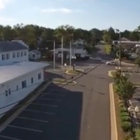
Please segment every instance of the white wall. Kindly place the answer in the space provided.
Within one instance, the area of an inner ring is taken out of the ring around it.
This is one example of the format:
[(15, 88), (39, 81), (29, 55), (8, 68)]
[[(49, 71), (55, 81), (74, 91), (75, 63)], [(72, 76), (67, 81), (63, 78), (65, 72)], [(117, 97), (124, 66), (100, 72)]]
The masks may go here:
[[(39, 54), (33, 53), (35, 52), (30, 51), (29, 54), (29, 59), (36, 60), (41, 58), (41, 53)], [(35, 57), (32, 56), (35, 55)]]
[[(28, 61), (29, 57), (28, 59), (28, 50), (20, 50), (18, 51), (12, 51), (0, 53), (0, 65), (11, 64), (9, 63), (17, 62)], [(9, 54), (9, 59), (6, 59), (2, 60), (2, 54), (4, 54), (6, 58), (6, 54)], [(13, 53), (15, 53), (15, 58), (13, 58)], [(17, 53), (19, 53), (19, 57), (17, 57)], [(21, 56), (21, 53), (23, 52), (23, 56)], [(25, 51), (26, 53), (26, 55), (24, 55)]]
[[(44, 73), (43, 69), (41, 69), (36, 71), (35, 71), (31, 73), (29, 73), (26, 75), (19, 77), (18, 78), (8, 82), (2, 85), (1, 83), (0, 87), (0, 114), (9, 110), (17, 104), (18, 102), (19, 101), (23, 99), (36, 88), (44, 81)], [(27, 87), (26, 88), (22, 88), (22, 81), (23, 81), (26, 80)], [(11, 90), (11, 93), (10, 96), (8, 92), (8, 96), (6, 96), (6, 90), (10, 90), (9, 89)], [(38, 74), (41, 73), (41, 78), (42, 79), (38, 80)], [(33, 84), (32, 85), (31, 80), (32, 76), (34, 80)], [(4, 108), (3, 108), (4, 106), (8, 106)], [(1, 118), (3, 116), (1, 115), (0, 115)], [(18, 85), (18, 90), (17, 88)], [(14, 103), (16, 104), (13, 104)]]

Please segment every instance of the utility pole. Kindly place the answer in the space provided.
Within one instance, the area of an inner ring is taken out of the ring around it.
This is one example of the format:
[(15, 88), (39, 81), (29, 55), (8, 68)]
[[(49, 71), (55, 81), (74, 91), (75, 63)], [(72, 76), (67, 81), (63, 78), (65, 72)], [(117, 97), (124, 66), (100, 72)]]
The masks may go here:
[(62, 35), (61, 42), (61, 63), (63, 69), (63, 37)]
[(55, 39), (53, 42), (53, 67), (55, 70)]
[(119, 33), (119, 67), (121, 70), (121, 34), (120, 30), (116, 29), (116, 32)]
[(72, 55), (72, 42), (70, 38), (70, 57), (69, 55), (70, 59), (69, 57), (70, 61), (70, 67), (71, 69), (71, 65)]
[(119, 62), (120, 60), (119, 66), (121, 69), (121, 32), (119, 30)]

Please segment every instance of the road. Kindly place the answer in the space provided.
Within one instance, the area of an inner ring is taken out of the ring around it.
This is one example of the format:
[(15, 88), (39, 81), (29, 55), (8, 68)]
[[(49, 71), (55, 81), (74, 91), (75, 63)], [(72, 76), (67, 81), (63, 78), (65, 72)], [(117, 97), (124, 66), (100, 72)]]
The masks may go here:
[(7, 124), (7, 126), (0, 134), (0, 140), (32, 140), (30, 139), (37, 140), (94, 140), (110, 140), (110, 122), (109, 95), (108, 90), (109, 78), (106, 73), (112, 68), (106, 66), (105, 64), (101, 64), (101, 65), (87, 73), (82, 76), (76, 80), (77, 84), (73, 85), (69, 85), (63, 86), (52, 84), (46, 89), (43, 91), (42, 95), (35, 100), (16, 117), (11, 123)]

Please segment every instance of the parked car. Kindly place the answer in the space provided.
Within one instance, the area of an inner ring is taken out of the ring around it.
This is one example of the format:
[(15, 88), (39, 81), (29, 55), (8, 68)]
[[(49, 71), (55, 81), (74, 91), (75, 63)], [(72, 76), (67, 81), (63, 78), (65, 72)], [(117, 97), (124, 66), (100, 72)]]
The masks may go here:
[(109, 61), (105, 63), (108, 65), (110, 65), (115, 66), (119, 64), (115, 61)]

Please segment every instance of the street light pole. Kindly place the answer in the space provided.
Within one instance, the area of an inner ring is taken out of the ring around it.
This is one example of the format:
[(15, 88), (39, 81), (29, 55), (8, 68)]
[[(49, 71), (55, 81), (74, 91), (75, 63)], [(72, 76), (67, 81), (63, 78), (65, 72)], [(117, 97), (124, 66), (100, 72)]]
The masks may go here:
[(72, 41), (70, 39), (70, 53), (69, 58), (70, 56), (69, 60), (70, 58), (70, 67), (71, 69), (71, 65), (72, 53)]
[(55, 70), (55, 39), (53, 42), (53, 67)]
[(121, 69), (121, 32), (119, 30), (119, 57), (120, 63), (119, 61), (119, 66)]
[(62, 35), (61, 42), (61, 64), (63, 68), (63, 37)]

